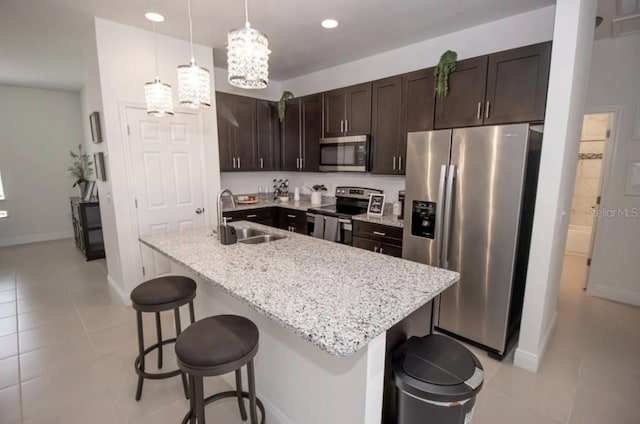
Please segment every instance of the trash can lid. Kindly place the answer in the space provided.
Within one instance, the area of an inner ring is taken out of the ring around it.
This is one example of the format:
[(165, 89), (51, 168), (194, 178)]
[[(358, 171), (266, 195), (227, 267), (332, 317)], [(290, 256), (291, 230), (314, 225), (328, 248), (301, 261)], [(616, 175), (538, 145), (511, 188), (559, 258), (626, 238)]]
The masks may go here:
[(413, 394), (428, 399), (446, 402), (467, 399), (475, 395), (482, 384), (484, 374), (480, 362), (465, 346), (446, 336), (434, 334), (424, 337), (412, 337), (399, 348), (394, 356), (393, 365), (396, 383), (400, 388)]

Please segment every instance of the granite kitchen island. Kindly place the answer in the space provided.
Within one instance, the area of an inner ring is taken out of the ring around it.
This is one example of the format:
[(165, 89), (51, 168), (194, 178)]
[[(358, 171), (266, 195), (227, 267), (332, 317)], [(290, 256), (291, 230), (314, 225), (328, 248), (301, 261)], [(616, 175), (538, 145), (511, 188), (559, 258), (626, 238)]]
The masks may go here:
[(181, 266), (186, 274), (198, 277), (197, 314), (199, 318), (213, 314), (234, 313), (253, 319), (260, 329), (260, 348), (256, 361), (256, 374), (258, 394), (265, 404), (270, 422), (306, 424), (311, 423), (380, 424), (384, 378), (386, 331), (422, 307), (458, 280), (457, 273), (366, 251), (253, 223), (239, 222), (233, 224), (237, 228), (256, 228), (271, 234), (287, 235), (284, 239), (256, 245), (238, 243), (223, 247), (211, 231), (201, 230), (157, 236), (143, 236), (141, 241)]

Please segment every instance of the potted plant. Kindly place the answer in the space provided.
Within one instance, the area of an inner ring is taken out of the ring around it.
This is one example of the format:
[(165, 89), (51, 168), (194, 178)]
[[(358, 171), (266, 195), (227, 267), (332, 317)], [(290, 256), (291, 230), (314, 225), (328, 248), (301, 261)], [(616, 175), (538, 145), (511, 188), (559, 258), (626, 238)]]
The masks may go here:
[(285, 113), (286, 103), (287, 100), (294, 97), (293, 93), (289, 91), (284, 91), (279, 101), (278, 102), (278, 114), (280, 122), (283, 122), (285, 117)]
[(436, 66), (434, 70), (435, 83), (434, 92), (435, 95), (441, 98), (447, 97), (448, 91), (449, 74), (456, 69), (457, 57), (457, 53), (448, 49), (447, 51), (442, 54), (439, 62)]
[(90, 159), (89, 155), (83, 152), (82, 148), (82, 144), (78, 144), (78, 154), (70, 150), (70, 155), (72, 158), (72, 164), (67, 168), (74, 181), (72, 188), (73, 187), (79, 186), (81, 192), (80, 197), (83, 198), (85, 197), (88, 178), (94, 174), (94, 171), (92, 167), (93, 163)]
[(311, 192), (311, 204), (316, 205), (318, 205), (322, 203), (322, 192), (328, 191), (327, 190), (327, 188), (322, 184), (316, 184), (318, 185), (314, 185), (310, 188)]

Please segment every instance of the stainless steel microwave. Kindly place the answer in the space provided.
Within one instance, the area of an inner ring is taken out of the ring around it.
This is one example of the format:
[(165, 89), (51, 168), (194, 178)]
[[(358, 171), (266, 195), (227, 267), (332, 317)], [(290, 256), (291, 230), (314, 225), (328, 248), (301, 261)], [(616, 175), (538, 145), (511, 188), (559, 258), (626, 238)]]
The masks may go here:
[(352, 136), (325, 138), (320, 140), (320, 161), (319, 170), (327, 172), (343, 171), (350, 172), (367, 172), (369, 168), (369, 152), (370, 144), (368, 135), (361, 135), (357, 136)]

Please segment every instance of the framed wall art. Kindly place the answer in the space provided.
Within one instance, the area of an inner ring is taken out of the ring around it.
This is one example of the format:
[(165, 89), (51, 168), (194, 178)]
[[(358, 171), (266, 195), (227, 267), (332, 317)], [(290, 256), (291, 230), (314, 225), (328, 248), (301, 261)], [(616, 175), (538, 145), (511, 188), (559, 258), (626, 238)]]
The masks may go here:
[(90, 126), (91, 130), (92, 142), (97, 144), (102, 142), (101, 126), (100, 123), (99, 112), (96, 111), (90, 114)]
[(104, 153), (102, 152), (96, 152), (98, 153), (94, 153), (94, 161), (96, 172), (96, 176), (99, 180), (103, 181), (107, 181), (107, 179), (105, 165)]

